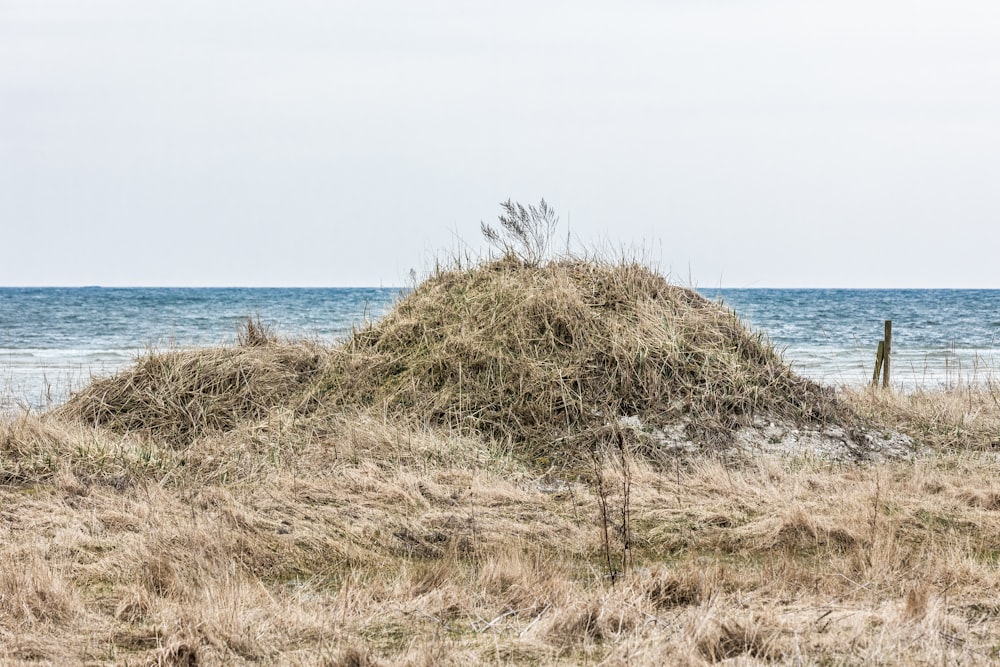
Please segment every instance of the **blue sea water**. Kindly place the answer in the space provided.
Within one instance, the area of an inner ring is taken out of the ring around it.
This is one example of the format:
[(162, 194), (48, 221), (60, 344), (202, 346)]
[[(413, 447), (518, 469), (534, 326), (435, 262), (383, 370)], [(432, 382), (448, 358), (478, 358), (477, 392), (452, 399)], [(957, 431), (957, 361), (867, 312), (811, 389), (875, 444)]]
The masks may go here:
[[(347, 335), (353, 325), (386, 312), (402, 292), (397, 288), (0, 288), (0, 408), (7, 410), (21, 406), (40, 408), (64, 400), (68, 392), (87, 383), (92, 375), (113, 373), (150, 348), (211, 346), (233, 341), (243, 318), (257, 315), (280, 335), (333, 342)], [(893, 382), (904, 387), (931, 387), (959, 382), (979, 382), (991, 377), (999, 359), (994, 356), (1000, 328), (1000, 290), (889, 290), (733, 289), (699, 289), (707, 297), (731, 307), (752, 328), (764, 331), (800, 373), (824, 383), (858, 385), (870, 380), (878, 341), (883, 337), (883, 320), (893, 319)]]

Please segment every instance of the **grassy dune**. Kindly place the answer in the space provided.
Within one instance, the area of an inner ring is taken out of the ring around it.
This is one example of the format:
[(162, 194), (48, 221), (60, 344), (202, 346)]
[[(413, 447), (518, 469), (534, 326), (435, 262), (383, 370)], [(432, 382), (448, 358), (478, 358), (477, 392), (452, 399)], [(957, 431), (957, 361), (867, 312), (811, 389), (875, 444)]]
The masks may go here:
[[(535, 266), (505, 261), (433, 275), (391, 313), (335, 348), (275, 339), (252, 324), (233, 348), (152, 353), (115, 377), (98, 380), (49, 414), (20, 416), (0, 423), (0, 662), (7, 664), (315, 665), (564, 664), (979, 664), (1000, 660), (1000, 459), (1000, 407), (989, 388), (905, 395), (867, 390), (833, 392), (795, 376), (763, 337), (747, 332), (730, 313), (635, 266), (572, 262)], [(808, 448), (776, 455), (730, 435), (766, 422), (804, 430), (838, 426), (845, 440), (842, 456), (819, 456)], [(916, 452), (903, 460), (850, 446), (849, 439), (893, 430), (913, 437)], [(681, 450), (661, 435), (672, 428), (689, 442)]]

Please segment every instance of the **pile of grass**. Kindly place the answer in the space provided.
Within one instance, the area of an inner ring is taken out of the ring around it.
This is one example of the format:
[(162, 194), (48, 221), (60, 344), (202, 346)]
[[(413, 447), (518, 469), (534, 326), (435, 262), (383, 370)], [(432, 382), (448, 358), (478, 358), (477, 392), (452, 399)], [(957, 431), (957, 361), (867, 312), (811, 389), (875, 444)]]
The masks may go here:
[(150, 353), (119, 375), (98, 381), (71, 398), (58, 414), (122, 432), (143, 432), (184, 444), (205, 432), (226, 431), (264, 419), (275, 407), (302, 412), (333, 408), (347, 412), (371, 411), (482, 436), (535, 460), (568, 454), (577, 459), (617, 428), (621, 417), (637, 417), (647, 432), (680, 423), (691, 440), (705, 446), (730, 443), (734, 429), (752, 424), (756, 417), (804, 423), (846, 423), (854, 413), (840, 404), (831, 391), (796, 375), (761, 333), (750, 332), (731, 311), (667, 280), (640, 264), (570, 259), (535, 265), (509, 257), (469, 268), (439, 271), (399, 301), (387, 317), (356, 330), (348, 340), (334, 348), (278, 341), (257, 323), (249, 323), (235, 347)]
[(319, 393), (340, 405), (362, 405), (397, 413), (417, 414), (425, 421), (464, 428), (509, 443), (530, 454), (547, 454), (564, 442), (568, 448), (615, 424), (622, 416), (637, 416), (649, 430), (682, 421), (692, 439), (703, 444), (726, 442), (734, 428), (751, 424), (755, 416), (803, 422), (841, 422), (852, 417), (828, 390), (795, 374), (761, 333), (751, 333), (731, 311), (691, 290), (669, 284), (662, 276), (636, 262), (615, 264), (571, 259), (535, 266), (509, 257), (468, 269), (439, 272), (418, 286), (383, 319), (356, 333), (336, 354)]
[(328, 355), (327, 349), (305, 342), (290, 343), (280, 341), (257, 323), (248, 320), (234, 346), (213, 349), (150, 351), (129, 368), (112, 377), (97, 379), (55, 411), (55, 415), (109, 428), (117, 432), (149, 434), (182, 445), (205, 433), (232, 430), (241, 424), (265, 418), (273, 408), (297, 404), (313, 384)]

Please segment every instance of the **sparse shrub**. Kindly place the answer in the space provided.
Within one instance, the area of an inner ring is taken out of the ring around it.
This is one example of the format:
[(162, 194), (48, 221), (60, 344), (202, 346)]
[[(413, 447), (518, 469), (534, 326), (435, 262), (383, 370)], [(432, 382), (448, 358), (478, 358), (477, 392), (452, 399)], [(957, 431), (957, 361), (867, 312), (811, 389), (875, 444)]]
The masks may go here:
[(240, 347), (260, 347), (278, 343), (277, 337), (274, 333), (273, 326), (262, 322), (259, 316), (253, 317), (247, 316), (238, 328), (237, 335), (237, 342)]
[(531, 205), (527, 207), (510, 199), (500, 204), (503, 211), (498, 217), (499, 229), (481, 221), (481, 231), (486, 241), (505, 256), (515, 257), (528, 266), (537, 267), (550, 257), (552, 243), (559, 218), (543, 197), (537, 207)]

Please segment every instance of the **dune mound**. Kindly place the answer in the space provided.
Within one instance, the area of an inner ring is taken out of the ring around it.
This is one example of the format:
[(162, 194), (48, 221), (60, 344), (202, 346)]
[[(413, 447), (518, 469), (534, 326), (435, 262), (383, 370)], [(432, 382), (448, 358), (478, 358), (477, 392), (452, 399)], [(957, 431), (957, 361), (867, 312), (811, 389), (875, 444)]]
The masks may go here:
[(275, 408), (307, 412), (321, 409), (368, 410), (479, 434), (533, 457), (586, 451), (586, 445), (627, 423), (631, 433), (672, 433), (699, 446), (732, 444), (735, 432), (762, 419), (790, 424), (841, 425), (854, 417), (829, 390), (795, 374), (761, 333), (750, 332), (731, 311), (691, 290), (669, 284), (662, 276), (639, 264), (564, 259), (536, 266), (509, 257), (463, 269), (438, 271), (400, 300), (386, 317), (355, 330), (349, 339), (332, 349), (305, 343), (281, 342), (251, 325), (235, 346), (205, 350), (178, 350), (149, 353), (129, 369), (109, 378), (96, 380), (59, 409), (60, 414), (123, 432), (147, 432), (182, 444), (207, 431), (227, 430), (262, 420)]
[(327, 400), (414, 414), (432, 422), (472, 429), (532, 454), (542, 454), (630, 418), (650, 430), (683, 423), (686, 435), (699, 444), (731, 442), (733, 431), (759, 417), (798, 423), (833, 423), (849, 416), (830, 391), (795, 374), (762, 334), (749, 331), (731, 311), (690, 290), (669, 284), (662, 276), (639, 264), (568, 260), (533, 266), (508, 258), (469, 269), (439, 272), (418, 286), (384, 318), (359, 331), (342, 347), (320, 389)]
[(260, 420), (276, 407), (296, 404), (314, 383), (328, 352), (320, 347), (303, 343), (283, 343), (275, 338), (243, 336), (236, 346), (214, 349), (153, 351), (140, 358), (129, 368), (111, 377), (97, 379), (57, 409), (56, 414), (123, 432), (139, 432), (165, 438), (177, 444), (184, 444), (206, 432), (231, 430), (244, 423)]

